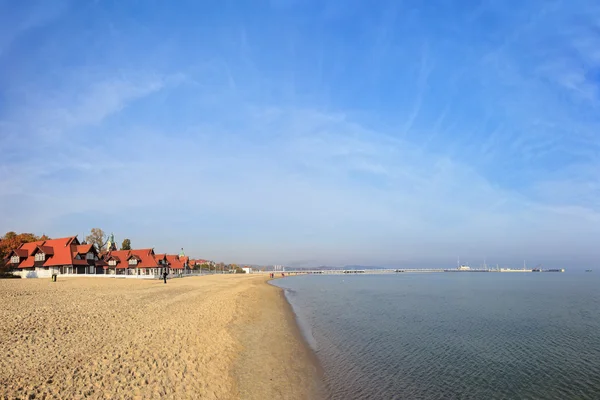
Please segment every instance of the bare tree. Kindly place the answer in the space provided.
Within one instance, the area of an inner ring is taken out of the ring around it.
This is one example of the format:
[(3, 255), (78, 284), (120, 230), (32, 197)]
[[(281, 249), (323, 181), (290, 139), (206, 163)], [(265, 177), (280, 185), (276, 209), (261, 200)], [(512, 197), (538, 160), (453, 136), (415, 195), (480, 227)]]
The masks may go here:
[(99, 228), (92, 228), (91, 231), (90, 235), (86, 236), (85, 240), (89, 244), (93, 244), (99, 252), (103, 250), (106, 243), (106, 236), (103, 230)]

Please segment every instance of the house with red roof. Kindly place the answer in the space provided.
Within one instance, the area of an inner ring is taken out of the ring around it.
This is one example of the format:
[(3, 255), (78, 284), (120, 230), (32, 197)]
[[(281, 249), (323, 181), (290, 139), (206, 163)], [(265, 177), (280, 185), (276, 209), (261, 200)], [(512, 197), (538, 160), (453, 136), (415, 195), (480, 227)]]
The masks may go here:
[(143, 277), (161, 276), (165, 271), (170, 274), (179, 275), (188, 274), (192, 272), (189, 266), (192, 260), (183, 253), (183, 248), (180, 255), (156, 254), (152, 248), (127, 250), (115, 250), (99, 253), (94, 245), (79, 242), (76, 236), (64, 238), (45, 240), (23, 244), (9, 253), (6, 260), (16, 274), (25, 277), (49, 277), (54, 274), (70, 274), (84, 275), (89, 274), (138, 276)]
[(188, 268), (187, 267), (187, 257), (181, 257), (178, 255), (168, 255), (167, 253), (166, 258), (169, 264), (170, 272), (175, 275), (181, 275), (187, 272)]
[(92, 245), (81, 244), (75, 236), (62, 238), (37, 241), (23, 244), (8, 254), (7, 261), (16, 274), (26, 277), (49, 277), (53, 274), (93, 274), (104, 273), (104, 262), (98, 255), (96, 248)]
[(156, 255), (153, 249), (137, 249), (133, 250), (125, 250), (111, 251), (105, 254), (104, 258), (106, 273), (110, 275), (152, 275), (156, 276), (162, 273), (164, 269), (169, 267), (166, 254), (162, 254)]
[[(162, 266), (162, 267), (167, 266), (168, 268), (168, 263), (167, 258), (165, 253), (160, 253), (162, 254), (155, 254), (155, 258), (158, 264)], [(162, 272), (163, 271), (159, 272), (162, 273)]]

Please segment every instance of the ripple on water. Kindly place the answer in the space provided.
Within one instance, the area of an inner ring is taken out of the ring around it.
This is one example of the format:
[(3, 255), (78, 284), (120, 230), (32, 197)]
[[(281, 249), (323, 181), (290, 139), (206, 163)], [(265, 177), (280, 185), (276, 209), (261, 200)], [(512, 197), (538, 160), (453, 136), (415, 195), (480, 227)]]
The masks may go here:
[(302, 325), (325, 370), (325, 381), (331, 399), (444, 399), (451, 398), (474, 399), (500, 399), (509, 398), (532, 399), (600, 399), (600, 296), (595, 292), (600, 280), (565, 274), (461, 274), (407, 275), (345, 277), (327, 276), (297, 277), (277, 282), (284, 287)]

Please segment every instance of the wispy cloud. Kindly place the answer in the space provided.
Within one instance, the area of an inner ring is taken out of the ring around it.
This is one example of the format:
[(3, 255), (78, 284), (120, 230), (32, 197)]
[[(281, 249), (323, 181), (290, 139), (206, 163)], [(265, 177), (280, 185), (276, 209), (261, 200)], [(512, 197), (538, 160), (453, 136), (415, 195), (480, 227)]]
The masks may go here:
[[(437, 8), (424, 5), (407, 9), (402, 4), (377, 33), (370, 30), (386, 10), (332, 1), (325, 4), (283, 2), (259, 8), (223, 11), (217, 22), (190, 21), (183, 13), (168, 14), (169, 26), (178, 26), (164, 43), (160, 36), (143, 36), (129, 26), (126, 10), (109, 16), (121, 39), (147, 45), (172, 43), (171, 58), (156, 65), (139, 62), (149, 58), (143, 48), (123, 58), (120, 69), (88, 53), (89, 61), (73, 67), (50, 61), (48, 76), (17, 75), (0, 95), (0, 146), (4, 149), (0, 167), (0, 209), (0, 225), (16, 230), (41, 231), (54, 235), (77, 233), (97, 225), (133, 240), (134, 245), (155, 246), (165, 252), (183, 246), (190, 253), (227, 261), (302, 264), (343, 263), (437, 265), (445, 260), (452, 264), (458, 254), (474, 260), (487, 256), (489, 262), (510, 263), (530, 257), (549, 265), (572, 254), (584, 254), (587, 261), (599, 256), (595, 240), (600, 234), (600, 151), (597, 84), (600, 61), (593, 51), (598, 13), (591, 2), (581, 1), (584, 16), (566, 3), (544, 5), (539, 1), (511, 14), (514, 4), (487, 2), (475, 13), (452, 6), (443, 12), (454, 17), (440, 20)], [(114, 43), (100, 23), (95, 51), (111, 56)], [(42, 58), (42, 48), (14, 62)]]
[[(32, 87), (23, 87), (13, 99), (19, 106), (7, 123), (17, 125), (28, 134), (32, 134), (36, 139), (45, 138), (53, 140), (60, 139), (63, 134), (74, 128), (87, 125), (100, 123), (107, 117), (121, 111), (131, 102), (160, 90), (168, 84), (180, 82), (183, 78), (180, 74), (168, 77), (152, 75), (144, 76), (139, 74), (106, 78), (94, 76), (80, 77), (57, 90), (45, 93), (39, 93)], [(35, 114), (35, 118), (30, 117)]]
[(0, 58), (3, 57), (10, 48), (19, 37), (34, 29), (41, 27), (59, 17), (67, 8), (67, 2), (62, 0), (49, 2), (43, 1), (34, 1), (29, 3), (29, 7), (25, 8), (15, 7), (7, 2), (0, 4), (3, 10), (0, 16)]
[(432, 71), (433, 67), (428, 59), (427, 52), (428, 54), (427, 46), (423, 45), (422, 51), (417, 80), (417, 91), (414, 102), (412, 106), (412, 109), (407, 120), (404, 125), (403, 130), (403, 134), (405, 134), (411, 130), (416, 119), (418, 118), (421, 108), (425, 91), (427, 87), (428, 79)]

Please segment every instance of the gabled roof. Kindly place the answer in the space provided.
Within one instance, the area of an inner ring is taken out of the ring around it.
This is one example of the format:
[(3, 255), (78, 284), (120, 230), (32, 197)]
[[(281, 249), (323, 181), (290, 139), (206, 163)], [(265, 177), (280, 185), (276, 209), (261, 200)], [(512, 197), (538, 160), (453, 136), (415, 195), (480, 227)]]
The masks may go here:
[(125, 262), (132, 258), (138, 259), (138, 263), (134, 268), (155, 268), (159, 266), (155, 257), (153, 249), (136, 249), (134, 250), (122, 250), (112, 251), (107, 254), (103, 260), (108, 261), (112, 259), (116, 260), (119, 264), (116, 268), (127, 268), (130, 266)]
[(104, 260), (107, 261), (114, 260), (118, 262), (120, 262), (121, 261), (119, 256), (115, 254), (107, 254), (109, 255), (105, 255)]
[(170, 268), (175, 269), (184, 269), (184, 265), (177, 255), (166, 255), (167, 260), (170, 264)]
[(14, 255), (16, 255), (20, 257), (21, 258), (26, 258), (28, 255), (28, 251), (24, 249), (14, 249), (10, 251), (7, 256), (9, 258)]
[[(159, 266), (163, 265), (168, 263), (168, 261), (165, 253), (162, 254), (155, 254), (154, 258)], [(163, 264), (160, 263), (162, 262)]]
[(108, 261), (115, 260), (117, 263), (116, 268), (127, 268), (127, 264), (122, 262), (127, 260), (129, 256), (129, 250), (117, 250), (115, 251), (111, 251), (107, 253), (104, 257), (104, 262), (105, 260), (108, 264)]
[(91, 244), (84, 244), (80, 245), (77, 245), (76, 248), (76, 253), (79, 254), (86, 254), (90, 252), (97, 253), (97, 252), (95, 248), (96, 247)]
[(47, 255), (54, 255), (54, 251), (53, 247), (46, 245), (39, 245), (32, 251), (31, 255), (33, 255), (39, 252), (41, 252)]
[[(73, 245), (71, 246), (73, 250), (72, 254), (74, 261), (80, 261), (82, 260), (77, 260), (76, 256), (81, 256), (86, 255), (91, 252), (93, 254), (97, 255), (97, 251), (94, 245)], [(86, 262), (87, 263), (87, 259), (84, 259)]]
[(47, 256), (43, 264), (43, 266), (73, 265), (72, 247), (79, 245), (79, 243), (76, 236), (32, 242), (23, 244), (17, 249), (20, 253), (27, 252), (27, 257), (17, 266), (20, 268), (34, 267), (34, 259), (33, 255), (38, 251), (44, 252)]

